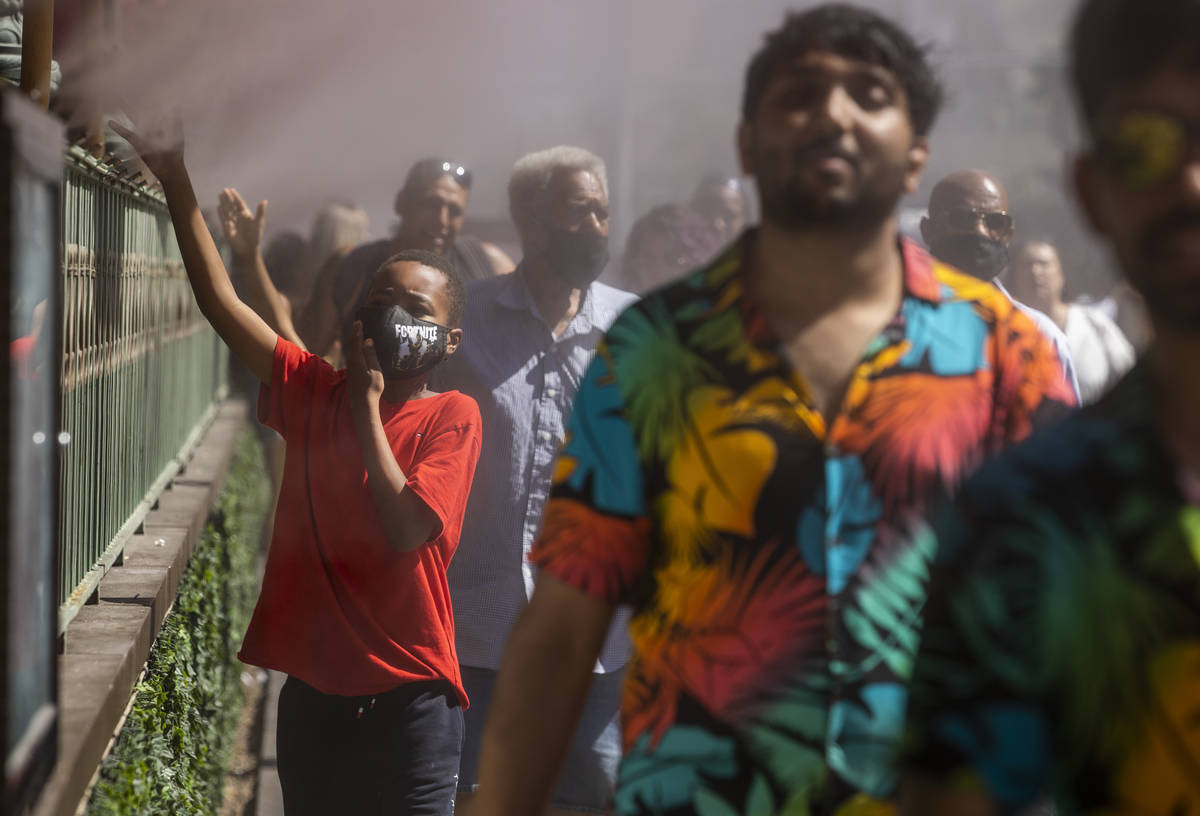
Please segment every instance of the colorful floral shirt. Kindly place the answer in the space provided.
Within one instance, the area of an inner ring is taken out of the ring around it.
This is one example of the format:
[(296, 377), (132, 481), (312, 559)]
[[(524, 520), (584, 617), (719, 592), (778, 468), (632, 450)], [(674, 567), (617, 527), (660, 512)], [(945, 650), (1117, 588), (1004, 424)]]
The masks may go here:
[(935, 528), (941, 552), (914, 677), (906, 765), (951, 784), (982, 787), (1006, 813), (1017, 813), (1041, 798), (1056, 797), (1059, 814), (1200, 814), (1200, 496), (1186, 496), (1186, 480), (1158, 440), (1151, 419), (1145, 371), (1137, 367), (1109, 396), (984, 468), (965, 485), (954, 507), (939, 515)]
[(836, 417), (823, 418), (743, 293), (742, 252), (752, 233), (708, 267), (628, 308), (608, 332), (578, 392), (534, 561), (560, 580), (609, 601), (633, 604), (633, 652), (623, 697), (624, 756), (614, 803), (618, 814), (738, 814), (851, 813), (893, 790), (890, 755), (902, 729), (906, 689), (933, 552), (897, 533), (937, 492), (950, 488), (984, 459), (1074, 402), (1057, 357), (1033, 324), (996, 288), (938, 264), (912, 243), (903, 243), (905, 290), (898, 314), (863, 353)]

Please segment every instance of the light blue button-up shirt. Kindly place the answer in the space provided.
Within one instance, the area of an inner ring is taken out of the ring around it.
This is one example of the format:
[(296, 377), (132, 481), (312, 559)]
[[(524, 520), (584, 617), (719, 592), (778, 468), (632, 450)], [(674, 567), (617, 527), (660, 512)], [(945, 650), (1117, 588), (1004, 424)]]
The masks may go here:
[[(532, 593), (535, 571), (526, 558), (540, 527), (551, 484), (553, 469), (572, 401), (599, 340), (624, 307), (636, 300), (636, 296), (597, 282), (588, 287), (578, 312), (558, 339), (532, 299), (521, 267), (513, 273), (469, 285), (461, 346), (436, 372), (436, 388), (457, 389), (476, 399), (482, 415), (482, 449), (466, 511), (459, 546), (447, 572), (454, 609), (457, 651), (460, 664), (496, 670), (510, 629)], [(625, 665), (629, 652), (624, 613), (614, 623), (595, 670), (599, 672), (615, 671)]]

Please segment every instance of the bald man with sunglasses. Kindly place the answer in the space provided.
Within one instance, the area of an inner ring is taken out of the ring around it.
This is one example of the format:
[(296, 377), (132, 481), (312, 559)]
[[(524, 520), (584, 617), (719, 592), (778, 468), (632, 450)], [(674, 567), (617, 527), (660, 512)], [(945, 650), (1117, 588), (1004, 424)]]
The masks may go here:
[(1200, 809), (1200, 432), (1200, 62), (1200, 0), (1086, 0), (1072, 31), (1072, 77), (1088, 143), (1075, 163), (1076, 194), (1091, 227), (1110, 244), (1127, 280), (1144, 297), (1156, 337), (1134, 369), (1098, 402), (1006, 453), (971, 478), (930, 530), (943, 557), (934, 574), (910, 696), (903, 812), (911, 815), (1020, 813), (1042, 797), (1054, 796), (1060, 814), (1184, 814)]
[(1006, 190), (998, 180), (983, 170), (962, 170), (950, 174), (936, 184), (931, 193), (927, 215), (920, 223), (921, 234), (932, 255), (939, 260), (975, 277), (995, 284), (1033, 321), (1043, 335), (1051, 341), (1060, 359), (1065, 378), (1078, 399), (1080, 390), (1067, 338), (1050, 316), (1011, 297), (998, 278), (1010, 264), (1009, 250), (1015, 227)]

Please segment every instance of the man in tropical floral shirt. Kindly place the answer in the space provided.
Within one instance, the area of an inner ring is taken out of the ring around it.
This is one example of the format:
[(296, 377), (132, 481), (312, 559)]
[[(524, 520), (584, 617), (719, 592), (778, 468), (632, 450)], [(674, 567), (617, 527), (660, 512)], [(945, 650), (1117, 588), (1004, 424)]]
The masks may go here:
[(918, 185), (942, 91), (923, 54), (907, 33), (872, 11), (829, 4), (789, 16), (754, 58), (748, 70), (738, 142), (743, 169), (757, 179), (763, 222), (707, 267), (629, 307), (609, 330), (579, 388), (540, 538), (531, 555), (541, 569), (533, 598), (509, 639), (485, 736), (481, 772), (492, 815), (539, 813), (579, 709), (604, 632), (617, 605), (631, 604), (633, 650), (622, 699), (623, 758), (613, 807), (618, 814), (875, 814), (895, 788), (889, 758), (902, 729), (905, 694), (933, 552), (899, 534), (939, 491), (952, 488), (980, 462), (1074, 403), (1057, 357), (1032, 323), (996, 288), (936, 262), (897, 233), (896, 202)]
[(941, 550), (914, 679), (905, 764), (909, 770), (904, 799), (908, 814), (1017, 814), (1039, 799), (1054, 797), (1060, 814), (1200, 814), (1200, 0), (1088, 0), (1079, 12), (1072, 39), (1073, 79), (1091, 144), (1076, 163), (1077, 194), (1092, 225), (1111, 242), (1127, 279), (1144, 298), (1157, 336), (1139, 364), (1100, 401), (1009, 452), (973, 477), (920, 545)]

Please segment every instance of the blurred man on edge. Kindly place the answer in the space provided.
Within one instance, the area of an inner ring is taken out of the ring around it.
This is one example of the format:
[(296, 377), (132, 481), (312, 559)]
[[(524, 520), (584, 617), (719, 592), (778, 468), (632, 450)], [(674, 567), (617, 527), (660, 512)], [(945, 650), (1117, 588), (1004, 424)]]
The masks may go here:
[(912, 688), (904, 807), (909, 815), (1018, 813), (1045, 796), (1055, 796), (1061, 814), (1181, 814), (1200, 810), (1197, 769), (1200, 765), (1200, 449), (1200, 59), (1200, 0), (1086, 0), (1077, 18), (1072, 35), (1072, 76), (1089, 142), (1074, 166), (1077, 196), (1092, 227), (1109, 241), (1129, 282), (1145, 297), (1156, 339), (1134, 369), (1101, 400), (987, 466), (966, 484), (954, 506), (938, 516), (934, 530), (944, 559), (936, 574)]

